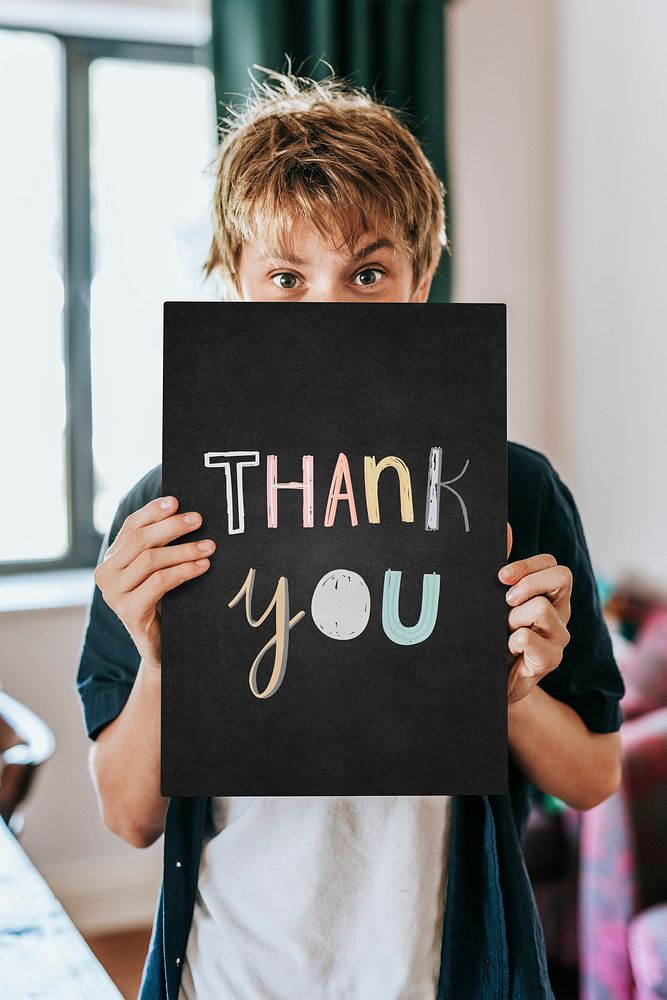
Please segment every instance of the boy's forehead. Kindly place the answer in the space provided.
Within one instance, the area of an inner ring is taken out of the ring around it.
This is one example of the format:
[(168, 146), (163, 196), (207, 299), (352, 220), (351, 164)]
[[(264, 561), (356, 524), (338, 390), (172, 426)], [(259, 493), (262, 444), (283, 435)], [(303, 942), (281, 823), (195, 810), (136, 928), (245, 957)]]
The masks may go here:
[(315, 256), (325, 254), (336, 254), (348, 259), (361, 261), (371, 254), (384, 249), (395, 251), (400, 249), (402, 241), (392, 230), (389, 224), (381, 224), (354, 234), (350, 243), (337, 225), (332, 224), (326, 234), (321, 232), (317, 226), (305, 220), (296, 220), (287, 232), (278, 238), (263, 236), (247, 242), (246, 246), (259, 261), (281, 260), (297, 265), (303, 265)]
[[(328, 253), (335, 254), (357, 261), (361, 261), (377, 251), (384, 249), (397, 250), (397, 244), (389, 237), (383, 237), (376, 239), (369, 238), (369, 243), (363, 238), (359, 245), (350, 252), (346, 247), (334, 246), (320, 237), (317, 241), (318, 245), (316, 249), (317, 253), (324, 251)], [(270, 248), (264, 248), (258, 252), (258, 260), (263, 261), (280, 260), (296, 265), (305, 265), (314, 255), (315, 248), (309, 245), (304, 246), (295, 241), (293, 246), (281, 252), (280, 247)]]

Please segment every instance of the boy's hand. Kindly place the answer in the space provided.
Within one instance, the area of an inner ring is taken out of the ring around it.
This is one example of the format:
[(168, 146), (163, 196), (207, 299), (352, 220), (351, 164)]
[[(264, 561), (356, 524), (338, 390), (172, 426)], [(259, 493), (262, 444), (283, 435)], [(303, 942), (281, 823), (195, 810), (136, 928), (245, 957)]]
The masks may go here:
[(108, 605), (114, 610), (129, 632), (144, 662), (158, 668), (161, 662), (159, 613), (159, 603), (164, 594), (186, 581), (203, 574), (211, 564), (207, 557), (215, 550), (215, 543), (210, 539), (171, 546), (167, 543), (201, 526), (202, 517), (198, 512), (176, 513), (178, 502), (174, 497), (157, 498), (127, 517), (112, 545), (108, 548), (103, 561), (95, 570), (94, 579)]
[[(511, 610), (508, 616), (509, 632), (508, 648), (510, 653), (508, 684), (508, 704), (518, 701), (530, 692), (540, 679), (560, 664), (564, 649), (571, 639), (566, 626), (570, 616), (570, 601), (572, 589), (572, 573), (568, 568), (557, 564), (557, 560), (550, 554), (540, 554), (503, 566), (498, 575), (501, 582), (512, 585), (505, 595)], [(512, 546), (512, 531), (508, 523), (508, 557)]]

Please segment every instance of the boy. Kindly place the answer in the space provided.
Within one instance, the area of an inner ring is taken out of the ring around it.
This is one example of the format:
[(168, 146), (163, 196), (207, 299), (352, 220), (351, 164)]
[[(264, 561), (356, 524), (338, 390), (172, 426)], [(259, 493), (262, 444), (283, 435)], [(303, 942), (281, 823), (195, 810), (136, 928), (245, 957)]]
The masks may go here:
[[(120, 504), (101, 555), (77, 682), (93, 747), (91, 765), (106, 825), (132, 844), (145, 847), (165, 831), (163, 884), (140, 995), (178, 1000), (471, 1000), (478, 997), (551, 998), (542, 934), (520, 849), (532, 785), (582, 810), (598, 804), (618, 788), (621, 681), (601, 614), (583, 531), (572, 496), (543, 455), (511, 443), (508, 447), (511, 564), (498, 570), (508, 598), (510, 793), (506, 796), (410, 796), (163, 799), (159, 791), (160, 663), (159, 601), (166, 591), (208, 571), (216, 541), (188, 542), (187, 535), (201, 524), (201, 512), (179, 510), (177, 498), (161, 496), (159, 467), (142, 479)], [(244, 113), (230, 119), (217, 157), (213, 239), (206, 270), (221, 277), (228, 299), (283, 301), (425, 301), (445, 242), (443, 189), (419, 145), (393, 111), (332, 77), (323, 83), (269, 71), (274, 83), (255, 84)]]

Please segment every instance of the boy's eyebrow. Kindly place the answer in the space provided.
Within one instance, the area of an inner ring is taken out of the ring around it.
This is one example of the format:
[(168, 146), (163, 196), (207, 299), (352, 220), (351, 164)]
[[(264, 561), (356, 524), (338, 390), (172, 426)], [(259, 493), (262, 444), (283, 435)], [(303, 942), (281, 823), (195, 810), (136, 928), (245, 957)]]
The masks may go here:
[(358, 260), (363, 259), (378, 250), (387, 248), (390, 249), (395, 249), (395, 245), (388, 237), (382, 237), (377, 240), (369, 244), (365, 247), (353, 254), (353, 259)]
[[(352, 259), (356, 261), (361, 260), (378, 250), (387, 248), (390, 249), (395, 249), (395, 245), (388, 237), (381, 237), (352, 254)], [(277, 260), (281, 260), (294, 265), (303, 265), (308, 262), (296, 256), (287, 255), (283, 256), (277, 256), (263, 255), (258, 258), (260, 261)]]

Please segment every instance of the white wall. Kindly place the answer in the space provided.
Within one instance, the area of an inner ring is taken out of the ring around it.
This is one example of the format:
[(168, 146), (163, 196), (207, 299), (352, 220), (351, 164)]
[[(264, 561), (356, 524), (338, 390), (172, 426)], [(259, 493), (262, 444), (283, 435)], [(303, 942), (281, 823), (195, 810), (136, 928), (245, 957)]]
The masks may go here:
[(509, 436), (545, 451), (575, 492), (597, 569), (614, 577), (632, 570), (667, 586), (667, 390), (667, 297), (665, 237), (667, 226), (667, 118), (665, 114), (667, 7), (659, 0), (648, 0), (639, 7), (630, 0), (547, 0), (537, 4), (529, 0), (458, 0), (447, 5), (450, 119), (448, 123), (452, 172), (454, 298), (460, 301), (491, 300), (508, 302)]
[(632, 569), (667, 583), (667, 315), (667, 6), (660, 0), (645, 0), (640, 6), (628, 0), (565, 0), (562, 5), (560, 95), (561, 130), (559, 192), (561, 218), (559, 363), (556, 375), (558, 411), (557, 454), (574, 485), (587, 522), (590, 543), (599, 563), (611, 573)]
[(461, 0), (447, 4), (448, 124), (454, 289), (454, 300), (507, 302), (508, 308), (508, 427), (511, 438), (549, 452), (553, 449), (552, 394), (549, 387), (554, 331), (554, 270), (556, 263), (555, 226), (558, 210), (554, 194), (556, 184), (554, 118), (556, 110), (556, 75), (555, 2), (527, 0)]

